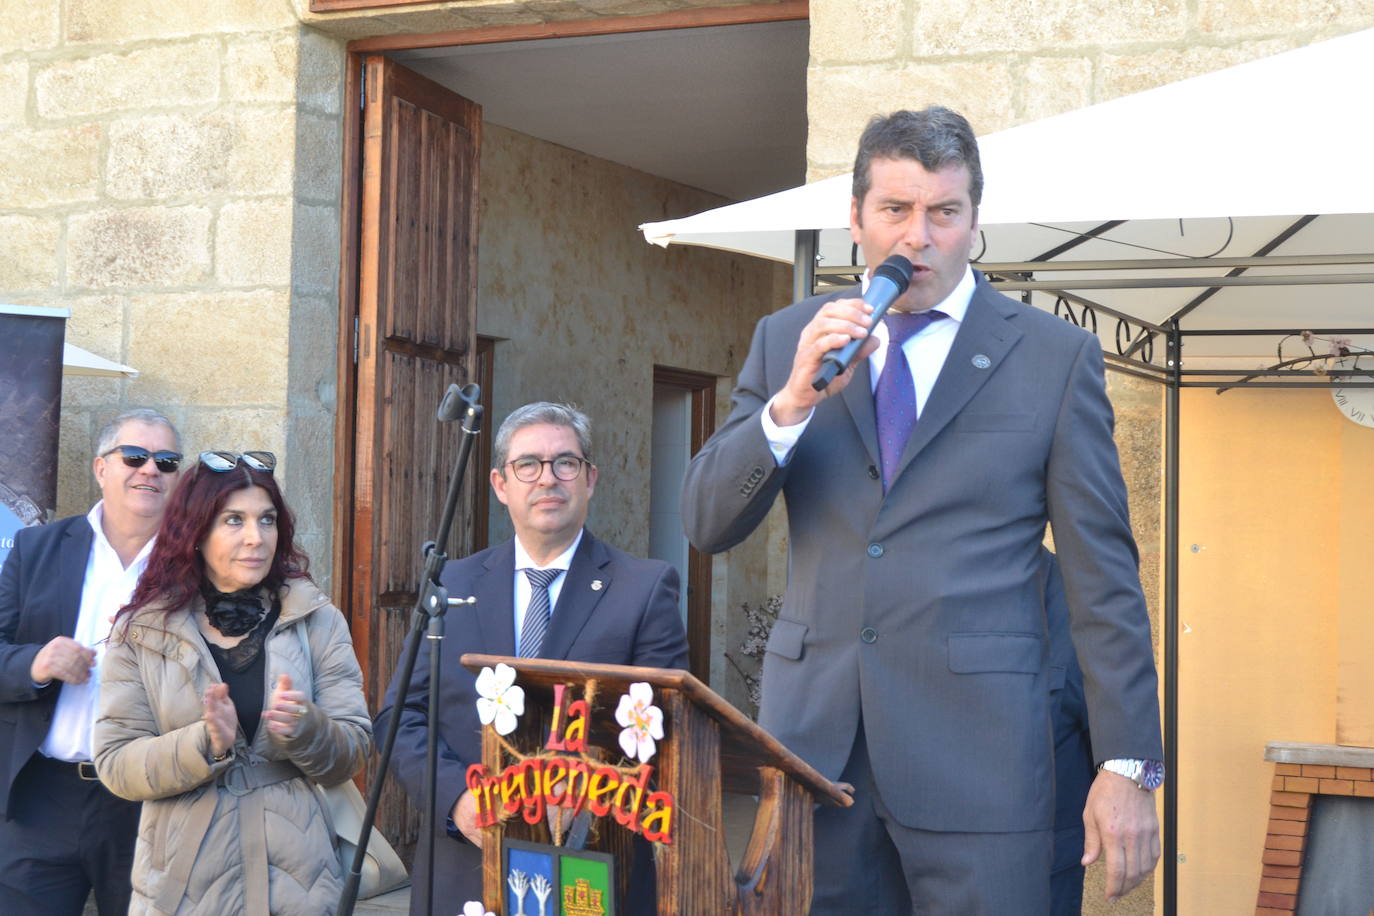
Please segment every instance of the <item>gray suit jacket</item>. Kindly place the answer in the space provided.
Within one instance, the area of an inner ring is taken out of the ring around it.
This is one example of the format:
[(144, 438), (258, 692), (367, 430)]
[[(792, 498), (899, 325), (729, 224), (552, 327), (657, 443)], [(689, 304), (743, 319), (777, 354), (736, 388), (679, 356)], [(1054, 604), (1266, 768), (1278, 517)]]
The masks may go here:
[[(513, 617), (514, 541), (507, 541), (472, 556), (447, 563), (440, 579), (454, 597), (476, 596), (476, 610), (452, 611), (448, 616), (441, 665), (436, 806), (435, 907), (457, 907), (465, 900), (481, 898), (481, 852), (464, 839), (450, 837), (444, 828), (452, 806), (466, 789), (466, 767), (481, 762), (481, 729), (476, 710), (475, 675), (458, 663), (467, 652), (514, 656), (515, 636)], [(686, 668), (687, 644), (678, 604), (678, 571), (663, 561), (633, 557), (601, 541), (585, 530), (559, 594), (540, 657), (664, 668)], [(374, 734), (384, 735), (390, 716), (399, 712), (401, 724), (394, 753), (394, 773), (417, 806), (424, 797), (429, 679), (428, 640), (423, 640), (411, 684), (398, 705), (395, 676), (375, 721)], [(422, 889), (427, 878), (417, 854), (414, 886)], [(412, 893), (412, 912), (417, 912), (422, 893)]]
[(800, 331), (825, 301), (854, 291), (799, 302), (761, 320), (740, 375), (730, 418), (691, 462), (682, 501), (688, 536), (703, 551), (723, 551), (747, 537), (782, 492), (788, 511), (790, 547), (788, 590), (765, 657), (761, 724), (831, 779), (842, 772), (861, 713), (879, 791), (895, 815), (908, 826), (930, 830), (1002, 832), (1049, 829), (1053, 819), (1053, 777), (1042, 541), (1046, 522), (1052, 522), (1090, 713), (1095, 757), (1161, 758), (1155, 674), (1146, 612), (1096, 337), (999, 294), (979, 275), (975, 294), (886, 497), (879, 481), (874, 407), (866, 360), (842, 395), (821, 403), (785, 466), (777, 467), (762, 430), (758, 413), (787, 380)]

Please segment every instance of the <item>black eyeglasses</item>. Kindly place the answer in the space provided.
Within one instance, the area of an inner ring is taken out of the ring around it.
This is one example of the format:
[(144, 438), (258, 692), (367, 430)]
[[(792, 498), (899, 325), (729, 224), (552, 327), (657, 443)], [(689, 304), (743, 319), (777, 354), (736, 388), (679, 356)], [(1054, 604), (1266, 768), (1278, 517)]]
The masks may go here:
[(133, 468), (142, 467), (151, 456), (158, 471), (169, 474), (177, 471), (183, 455), (175, 451), (163, 450), (152, 452), (142, 447), (130, 445), (118, 445), (98, 457), (104, 458), (116, 452), (121, 452), (122, 461), (127, 466)]
[(241, 463), (251, 469), (269, 473), (273, 473), (276, 463), (276, 456), (270, 451), (249, 451), (241, 453), (226, 451), (206, 451), (200, 453), (199, 458), (201, 464), (210, 470), (216, 472), (227, 472), (233, 470)]
[(582, 471), (582, 466), (592, 464), (588, 459), (572, 455), (561, 455), (551, 459), (540, 459), (532, 457), (524, 457), (508, 462), (507, 466), (511, 468), (517, 480), (528, 483), (536, 482), (542, 476), (544, 465), (549, 465), (556, 479), (564, 481), (570, 481), (576, 479)]

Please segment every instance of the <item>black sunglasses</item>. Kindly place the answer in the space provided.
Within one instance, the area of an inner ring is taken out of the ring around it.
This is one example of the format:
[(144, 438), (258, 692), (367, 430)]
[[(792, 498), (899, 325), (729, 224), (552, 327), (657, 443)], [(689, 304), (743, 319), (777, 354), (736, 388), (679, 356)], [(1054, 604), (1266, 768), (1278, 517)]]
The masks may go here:
[(227, 472), (233, 470), (241, 463), (251, 469), (272, 474), (276, 464), (276, 456), (270, 451), (249, 451), (241, 453), (226, 451), (206, 451), (200, 453), (199, 458), (201, 464), (210, 470), (216, 472)]
[(155, 466), (159, 472), (170, 474), (176, 472), (183, 457), (181, 453), (168, 450), (162, 450), (155, 452), (151, 452), (145, 448), (131, 445), (118, 445), (98, 457), (105, 458), (117, 451), (121, 453), (122, 460), (125, 465), (132, 468), (142, 467), (150, 457), (154, 460)]

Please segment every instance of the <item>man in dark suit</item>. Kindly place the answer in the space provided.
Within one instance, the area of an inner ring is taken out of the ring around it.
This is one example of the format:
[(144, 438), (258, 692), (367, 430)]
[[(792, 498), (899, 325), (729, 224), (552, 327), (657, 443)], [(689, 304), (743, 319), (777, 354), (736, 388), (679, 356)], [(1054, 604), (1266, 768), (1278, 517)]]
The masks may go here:
[(1052, 731), (1054, 743), (1055, 797), (1050, 916), (1080, 916), (1085, 870), (1081, 860), (1084, 852), (1084, 826), (1082, 814), (1094, 775), (1094, 769), (1082, 673), (1071, 641), (1069, 614), (1061, 576), (1053, 554), (1045, 550), (1047, 573), (1045, 601), (1049, 647)]
[(91, 730), (98, 707), (99, 661), (112, 616), (128, 599), (145, 565), (181, 460), (177, 432), (167, 418), (150, 410), (134, 410), (115, 419), (100, 434), (93, 469), (103, 497), (88, 514), (20, 530), (0, 574), (0, 895), (5, 913), (39, 916), (78, 916), (93, 887), (100, 916), (127, 913), (130, 896), (130, 874), (140, 806), (111, 795), (97, 779), (91, 760)]
[[(595, 538), (584, 526), (599, 470), (590, 460), (590, 425), (586, 415), (562, 405), (538, 401), (515, 410), (502, 424), (495, 438), (490, 482), (498, 500), (508, 508), (515, 532), (514, 539), (446, 565), (441, 579), (452, 595), (478, 598), (473, 618), (450, 617), (442, 658), (436, 798), (435, 901), (461, 902), (482, 898), (481, 832), (476, 823), (476, 802), (466, 787), (466, 768), (482, 759), (475, 676), (458, 663), (467, 652), (668, 668), (686, 667), (687, 643), (679, 608), (678, 571), (663, 561), (635, 558)], [(423, 649), (399, 712), (401, 723), (394, 758), (396, 775), (415, 803), (423, 805), (429, 692), (427, 649)], [(631, 889), (631, 913), (652, 908), (652, 888), (645, 884), (651, 875), (638, 868)], [(374, 728), (383, 735), (396, 704), (397, 684), (393, 679)], [(411, 912), (417, 912), (427, 877), (417, 856)]]
[(782, 493), (789, 522), (789, 583), (765, 656), (761, 724), (824, 774), (857, 786), (854, 807), (817, 810), (814, 912), (1043, 913), (1048, 910), (1054, 811), (1042, 538), (1052, 522), (1090, 714), (1095, 758), (1101, 765), (1085, 807), (1087, 859), (1105, 851), (1109, 897), (1125, 894), (1149, 873), (1158, 857), (1158, 826), (1151, 791), (1162, 776), (1155, 669), (1097, 338), (998, 293), (969, 266), (982, 183), (976, 142), (966, 120), (946, 108), (874, 118), (861, 141), (854, 174), (850, 230), (870, 266), (899, 253), (915, 265), (909, 287), (861, 350), (853, 366), (820, 392), (811, 387), (825, 353), (868, 334), (872, 310), (852, 290), (805, 300), (761, 320), (737, 383), (732, 414), (688, 467), (683, 505), (688, 534), (699, 549), (721, 552), (746, 538)]

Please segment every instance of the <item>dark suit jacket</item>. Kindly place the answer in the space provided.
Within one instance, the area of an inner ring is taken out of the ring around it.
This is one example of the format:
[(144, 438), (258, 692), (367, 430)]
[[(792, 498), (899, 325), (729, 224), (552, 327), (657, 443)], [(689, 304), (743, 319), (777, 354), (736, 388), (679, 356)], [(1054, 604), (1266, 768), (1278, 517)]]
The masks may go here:
[(682, 503), (692, 543), (709, 552), (726, 550), (750, 534), (781, 492), (788, 509), (790, 555), (788, 589), (765, 656), (761, 724), (828, 777), (839, 777), (862, 717), (878, 791), (899, 822), (925, 830), (1000, 832), (1049, 829), (1053, 821), (1050, 692), (1041, 543), (1046, 523), (1052, 522), (1079, 659), (1083, 666), (1096, 757), (1161, 758), (1155, 674), (1147, 617), (1097, 339), (1057, 318), (999, 295), (982, 277), (887, 495), (878, 480), (876, 427), (867, 360), (843, 393), (820, 404), (786, 465), (775, 464), (758, 413), (787, 380), (800, 332), (825, 301), (857, 291), (803, 300), (761, 320), (737, 384), (731, 417), (690, 463)]
[(74, 516), (46, 525), (21, 529), (0, 573), (0, 817), (8, 818), (11, 791), (17, 775), (46, 737), (60, 689), (56, 681), (40, 689), (33, 686), (30, 669), (37, 652), (55, 636), (74, 634), (93, 534), (86, 516)]
[[(1046, 551), (1047, 577), (1045, 600), (1048, 629), (1051, 679), (1051, 713), (1054, 741), (1055, 787), (1054, 841), (1053, 871), (1075, 868), (1079, 870), (1079, 888), (1081, 892), (1081, 859), (1084, 841), (1083, 810), (1095, 773), (1083, 685), (1083, 674), (1072, 645), (1069, 616), (1062, 579), (1053, 555)], [(1055, 913), (1062, 912), (1056, 903)]]
[[(514, 604), (515, 543), (508, 542), (446, 565), (441, 580), (454, 597), (473, 595), (478, 599), (475, 611), (454, 611), (448, 617), (442, 657), (436, 799), (435, 902), (451, 908), (481, 897), (480, 851), (465, 840), (447, 837), (445, 823), (454, 803), (466, 789), (466, 768), (481, 761), (480, 726), (476, 709), (475, 676), (458, 664), (464, 652), (515, 655)], [(541, 657), (664, 668), (686, 668), (687, 644), (679, 609), (678, 571), (663, 561), (635, 558), (601, 541), (585, 530), (559, 594), (541, 652)], [(394, 773), (418, 805), (424, 797), (429, 678), (428, 641), (424, 639), (411, 684), (400, 707), (401, 725), (394, 753)], [(396, 704), (397, 683), (394, 678), (375, 723), (375, 734), (383, 735)], [(413, 900), (417, 902), (426, 879), (417, 853)]]

